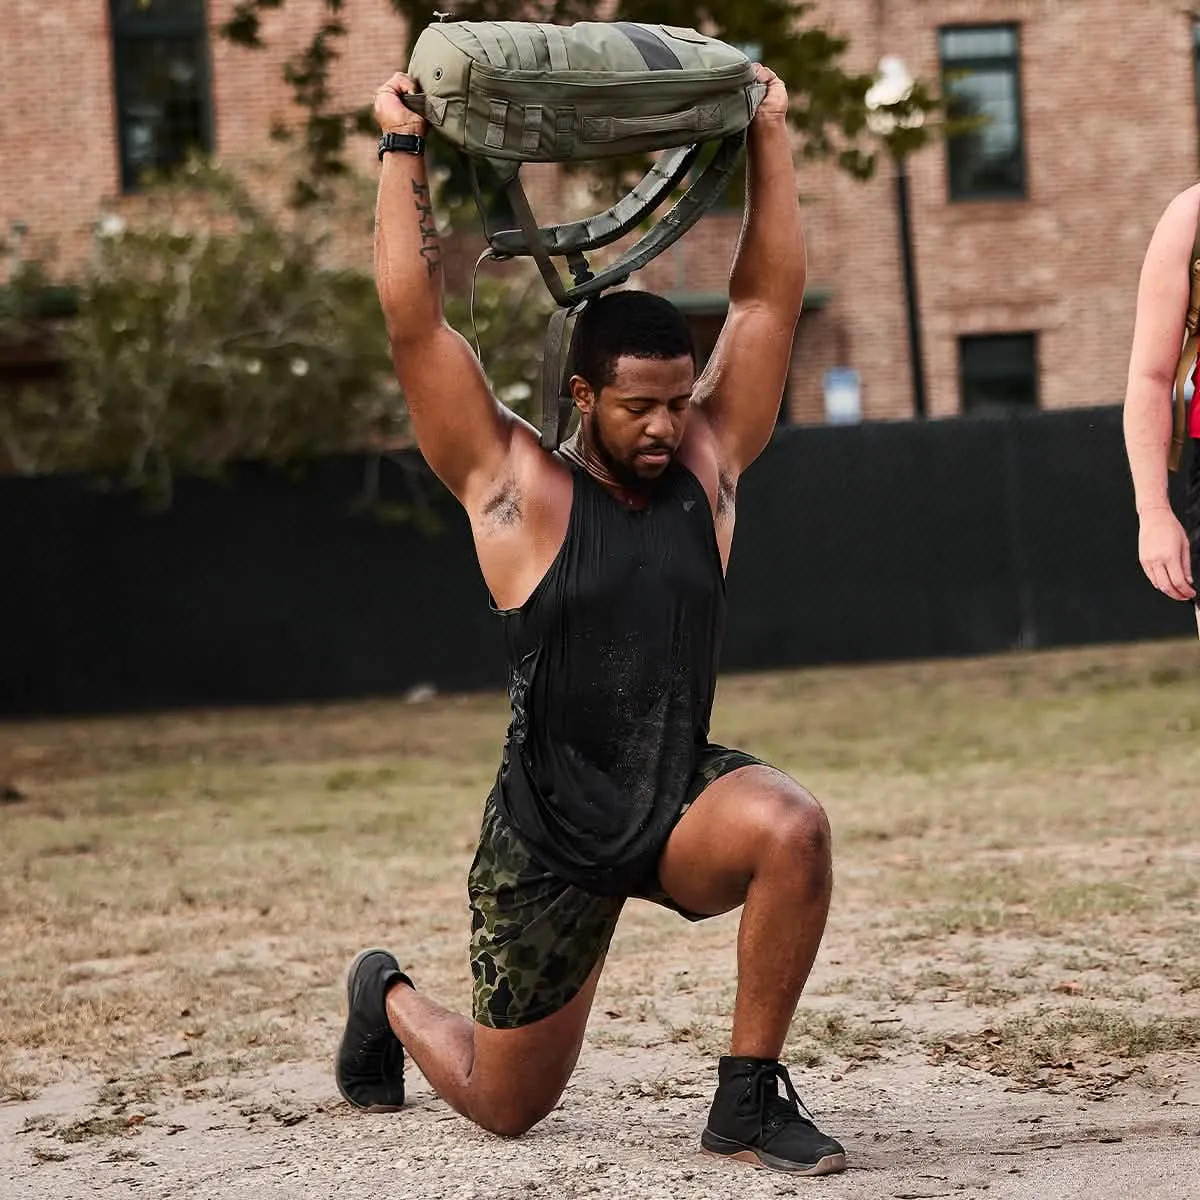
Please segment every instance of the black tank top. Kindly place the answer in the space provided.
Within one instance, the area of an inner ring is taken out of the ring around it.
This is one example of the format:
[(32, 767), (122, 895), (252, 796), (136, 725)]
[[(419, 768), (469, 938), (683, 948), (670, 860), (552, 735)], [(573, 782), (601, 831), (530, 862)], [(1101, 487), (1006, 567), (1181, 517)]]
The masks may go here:
[(658, 482), (646, 509), (631, 511), (579, 466), (570, 462), (574, 481), (571, 513), (563, 546), (543, 579), (523, 607), (500, 612), (505, 624), (512, 713), (496, 790), (498, 809), (541, 863), (559, 877), (596, 893), (627, 894), (649, 878), (677, 816), (708, 733), (725, 615), (725, 586), (709, 500), (694, 474), (673, 462)]

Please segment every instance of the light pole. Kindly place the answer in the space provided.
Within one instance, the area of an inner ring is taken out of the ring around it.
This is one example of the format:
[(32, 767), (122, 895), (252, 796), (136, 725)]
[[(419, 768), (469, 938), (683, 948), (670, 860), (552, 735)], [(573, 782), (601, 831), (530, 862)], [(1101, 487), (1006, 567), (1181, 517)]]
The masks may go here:
[(918, 109), (897, 113), (894, 106), (905, 104), (913, 91), (914, 81), (903, 60), (894, 55), (886, 55), (880, 60), (878, 78), (865, 96), (869, 128), (887, 142), (893, 159), (895, 200), (901, 244), (901, 255), (907, 320), (914, 412), (915, 419), (924, 419), (927, 409), (920, 317), (911, 224), (909, 182), (906, 153), (892, 136), (899, 129), (917, 129), (923, 124), (924, 114)]

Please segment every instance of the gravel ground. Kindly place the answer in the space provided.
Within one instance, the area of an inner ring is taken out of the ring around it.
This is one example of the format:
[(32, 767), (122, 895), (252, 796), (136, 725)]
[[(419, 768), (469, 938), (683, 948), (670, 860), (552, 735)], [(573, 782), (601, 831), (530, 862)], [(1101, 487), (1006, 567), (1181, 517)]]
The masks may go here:
[(828, 1071), (795, 1072), (824, 1125), (846, 1143), (851, 1167), (843, 1176), (798, 1180), (707, 1157), (697, 1150), (713, 1066), (685, 1047), (665, 1047), (651, 1052), (590, 1048), (560, 1108), (522, 1140), (504, 1141), (481, 1132), (450, 1112), (414, 1072), (411, 1105), (399, 1114), (371, 1116), (352, 1111), (336, 1096), (325, 1063), (294, 1064), (263, 1078), (226, 1081), (204, 1099), (114, 1115), (96, 1104), (95, 1087), (59, 1085), (32, 1101), (0, 1107), (0, 1179), (4, 1200), (72, 1200), (76, 1197), (189, 1197), (217, 1200), (334, 1196), (348, 1200), (394, 1195), (444, 1200), (598, 1197), (643, 1200), (753, 1198), (805, 1193), (865, 1200), (940, 1197), (1035, 1198), (1128, 1196), (1149, 1199), (1200, 1196), (1200, 1068), (1180, 1056), (1153, 1064), (1154, 1088), (1134, 1082), (1100, 1102), (1065, 1091), (1007, 1091), (1003, 1080), (958, 1066), (934, 1066), (911, 1054), (833, 1079)]

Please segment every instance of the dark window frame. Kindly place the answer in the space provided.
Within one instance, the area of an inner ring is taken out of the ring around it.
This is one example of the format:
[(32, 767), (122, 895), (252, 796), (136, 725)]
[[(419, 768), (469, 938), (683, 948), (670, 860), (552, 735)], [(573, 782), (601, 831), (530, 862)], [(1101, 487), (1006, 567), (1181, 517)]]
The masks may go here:
[(110, 39), (121, 188), (125, 194), (136, 193), (142, 189), (141, 171), (145, 169), (132, 163), (128, 141), (126, 115), (131, 101), (130, 82), (122, 68), (123, 48), (130, 43), (164, 38), (191, 39), (197, 42), (196, 59), (199, 69), (198, 89), (200, 97), (199, 150), (210, 154), (215, 146), (215, 130), (208, 0), (195, 0), (193, 13), (168, 13), (153, 10), (153, 0), (146, 12), (126, 16), (120, 9), (127, 6), (127, 0), (109, 0)]
[[(1029, 199), (1029, 180), (1025, 124), (1023, 78), (1021, 67), (1022, 49), (1021, 25), (1018, 21), (946, 24), (938, 27), (938, 55), (942, 95), (950, 100), (954, 80), (948, 78), (959, 72), (994, 71), (1003, 67), (1011, 71), (1015, 96), (1015, 119), (1020, 175), (1019, 186), (1015, 188), (978, 188), (956, 189), (955, 173), (951, 165), (956, 137), (946, 137), (946, 183), (948, 200), (952, 203), (968, 203), (986, 201), (1020, 202)], [(1003, 30), (1012, 33), (1015, 49), (1006, 53), (972, 55), (948, 59), (945, 50), (945, 35), (959, 33), (979, 33)]]
[[(1040, 336), (1036, 329), (1019, 329), (959, 335), (957, 339), (957, 367), (959, 398), (959, 413), (963, 416), (993, 416), (1011, 413), (1038, 412), (1042, 410)], [(1030, 380), (1032, 387), (1032, 404), (1018, 403), (968, 407), (967, 396), (967, 344), (994, 341), (1028, 339), (1030, 351)]]

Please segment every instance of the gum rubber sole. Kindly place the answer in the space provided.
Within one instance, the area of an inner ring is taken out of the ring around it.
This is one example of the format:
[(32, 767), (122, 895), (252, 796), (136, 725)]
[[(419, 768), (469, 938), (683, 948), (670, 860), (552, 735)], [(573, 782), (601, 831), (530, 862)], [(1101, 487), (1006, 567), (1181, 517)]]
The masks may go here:
[(704, 1152), (715, 1157), (738, 1161), (760, 1169), (767, 1169), (798, 1176), (813, 1177), (844, 1172), (847, 1166), (845, 1152), (826, 1155), (811, 1164), (800, 1164), (772, 1155), (765, 1151), (715, 1135), (706, 1129), (702, 1135), (701, 1144)]

